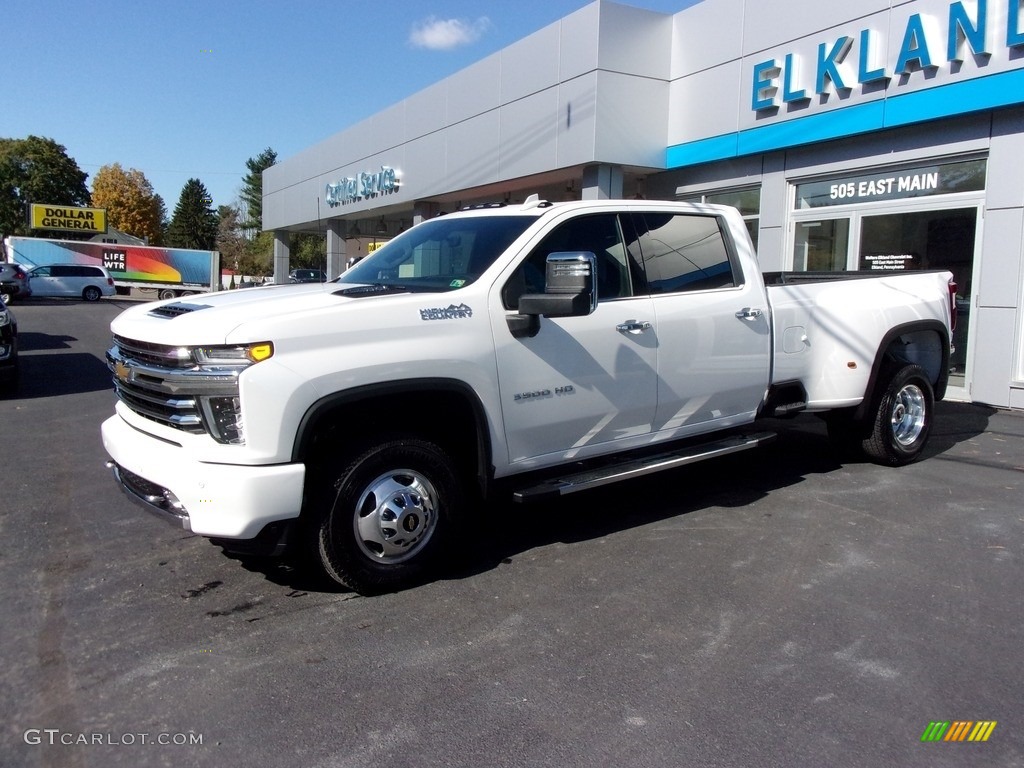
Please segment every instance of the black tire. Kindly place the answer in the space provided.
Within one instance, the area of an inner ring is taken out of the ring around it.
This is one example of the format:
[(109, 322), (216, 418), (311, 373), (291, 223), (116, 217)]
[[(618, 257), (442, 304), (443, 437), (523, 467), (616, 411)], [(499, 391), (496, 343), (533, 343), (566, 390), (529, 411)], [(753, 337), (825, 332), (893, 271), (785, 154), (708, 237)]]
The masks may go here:
[(161, 289), (158, 293), (158, 299), (163, 300), (174, 298), (178, 295), (176, 291), (169, 289)]
[(933, 418), (934, 406), (933, 388), (925, 371), (921, 366), (909, 364), (894, 369), (888, 379), (882, 378), (880, 394), (874, 401), (870, 419), (870, 432), (862, 443), (863, 452), (871, 460), (877, 463), (890, 466), (900, 466), (910, 463), (919, 458), (927, 443)]
[(439, 565), (463, 505), (464, 490), (454, 467), (442, 449), (432, 442), (415, 438), (382, 441), (371, 446), (349, 462), (327, 490), (337, 492), (322, 494), (327, 502), (312, 530), (315, 555), (325, 573), (336, 582), (364, 595), (396, 590), (422, 581)]
[(92, 302), (98, 301), (101, 298), (102, 294), (101, 290), (95, 286), (87, 286), (82, 293), (82, 297), (85, 301)]

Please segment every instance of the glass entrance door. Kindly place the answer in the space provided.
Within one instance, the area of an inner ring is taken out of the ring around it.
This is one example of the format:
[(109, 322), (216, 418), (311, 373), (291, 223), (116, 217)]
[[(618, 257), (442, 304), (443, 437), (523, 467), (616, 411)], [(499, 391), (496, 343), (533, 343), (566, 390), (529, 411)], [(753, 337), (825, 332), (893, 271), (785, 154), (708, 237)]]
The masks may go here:
[(950, 388), (965, 389), (969, 346), (970, 313), (979, 212), (978, 206), (967, 207), (932, 210), (914, 210), (861, 217), (858, 269), (875, 271), (932, 270), (938, 269), (951, 271), (957, 286), (958, 321), (953, 340), (954, 349), (950, 359)]

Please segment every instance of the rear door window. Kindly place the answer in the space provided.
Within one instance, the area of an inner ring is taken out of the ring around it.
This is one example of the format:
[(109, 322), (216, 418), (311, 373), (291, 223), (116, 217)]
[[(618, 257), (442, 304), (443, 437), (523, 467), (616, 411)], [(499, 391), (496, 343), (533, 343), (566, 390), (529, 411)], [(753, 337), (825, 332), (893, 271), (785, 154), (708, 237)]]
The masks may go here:
[(742, 280), (717, 217), (709, 215), (646, 212), (636, 217), (640, 234), (639, 242), (650, 294), (711, 290), (734, 287), (741, 284)]

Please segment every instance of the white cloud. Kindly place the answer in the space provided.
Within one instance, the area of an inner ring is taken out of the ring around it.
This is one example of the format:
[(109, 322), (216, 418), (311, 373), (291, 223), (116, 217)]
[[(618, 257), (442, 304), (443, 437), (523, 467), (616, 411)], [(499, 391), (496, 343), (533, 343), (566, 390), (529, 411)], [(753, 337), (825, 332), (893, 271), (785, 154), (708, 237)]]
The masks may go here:
[(433, 50), (449, 50), (475, 42), (490, 26), (490, 20), (486, 17), (481, 17), (474, 21), (469, 21), (461, 19), (439, 19), (433, 16), (414, 24), (409, 39), (411, 44), (417, 47)]

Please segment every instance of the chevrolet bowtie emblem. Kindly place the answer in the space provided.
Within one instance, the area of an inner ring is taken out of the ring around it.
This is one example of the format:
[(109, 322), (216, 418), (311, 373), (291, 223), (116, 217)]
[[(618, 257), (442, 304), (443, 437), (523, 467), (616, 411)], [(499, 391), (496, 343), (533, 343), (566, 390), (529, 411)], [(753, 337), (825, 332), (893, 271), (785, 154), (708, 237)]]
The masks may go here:
[(118, 380), (125, 383), (129, 383), (131, 380), (132, 373), (130, 368), (122, 362), (118, 361), (114, 367), (114, 373)]

